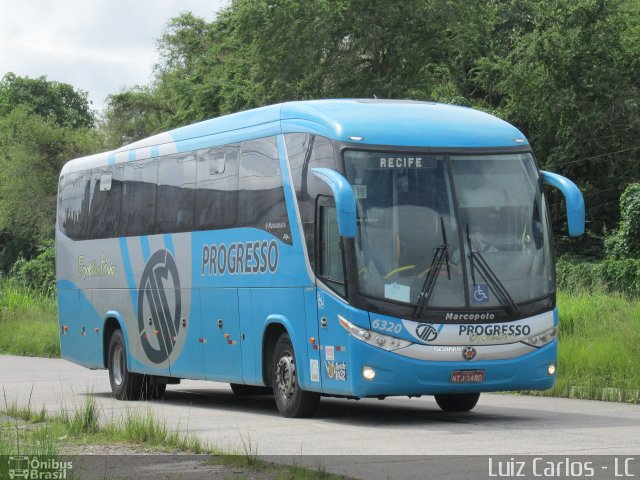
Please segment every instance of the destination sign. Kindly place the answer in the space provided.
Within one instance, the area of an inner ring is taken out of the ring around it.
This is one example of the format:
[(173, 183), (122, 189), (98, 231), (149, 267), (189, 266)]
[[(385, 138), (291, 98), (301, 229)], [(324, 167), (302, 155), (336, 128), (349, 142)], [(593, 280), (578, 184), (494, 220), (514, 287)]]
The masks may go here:
[(379, 169), (411, 169), (432, 168), (436, 168), (436, 158), (431, 156), (427, 157), (423, 156), (382, 156), (377, 158), (375, 163), (371, 165), (368, 165), (368, 168)]

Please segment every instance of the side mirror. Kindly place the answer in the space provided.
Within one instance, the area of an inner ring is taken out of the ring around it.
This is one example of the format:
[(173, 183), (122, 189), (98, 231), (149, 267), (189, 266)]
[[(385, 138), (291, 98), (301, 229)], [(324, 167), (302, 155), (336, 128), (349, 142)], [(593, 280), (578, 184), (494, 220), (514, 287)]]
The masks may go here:
[(544, 182), (560, 190), (564, 195), (566, 202), (568, 225), (568, 230), (569, 236), (575, 237), (583, 234), (585, 225), (585, 207), (583, 197), (578, 187), (570, 180), (560, 175), (542, 170), (541, 174)]
[(336, 171), (328, 168), (311, 168), (313, 174), (328, 185), (331, 189), (335, 200), (338, 223), (338, 229), (341, 236), (352, 238), (356, 237), (356, 202), (353, 190), (347, 179), (342, 175)]

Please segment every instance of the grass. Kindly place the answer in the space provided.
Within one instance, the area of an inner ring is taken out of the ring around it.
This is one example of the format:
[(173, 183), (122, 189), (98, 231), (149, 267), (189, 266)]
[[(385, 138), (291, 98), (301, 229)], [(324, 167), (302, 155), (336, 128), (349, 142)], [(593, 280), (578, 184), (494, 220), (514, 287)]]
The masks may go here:
[(24, 287), (14, 280), (0, 277), (0, 353), (29, 356), (54, 357), (60, 356), (60, 351), (58, 334), (57, 305), (54, 299)]
[[(59, 451), (58, 441), (56, 437), (57, 433), (52, 426), (46, 423), (35, 425), (29, 429), (17, 422), (5, 422), (0, 423), (0, 456), (11, 455), (38, 455), (47, 456), (58, 455)], [(5, 478), (0, 474), (0, 478)]]
[(202, 443), (196, 436), (188, 434), (181, 434), (176, 431), (171, 431), (164, 420), (158, 420), (150, 409), (143, 413), (127, 411), (124, 417), (118, 420), (111, 421), (98, 430), (96, 437), (90, 440), (97, 442), (142, 444), (150, 447), (159, 448), (170, 451), (188, 452), (197, 454), (204, 453), (212, 453), (214, 449)]
[[(37, 411), (29, 404), (19, 407), (15, 402), (9, 403), (5, 400), (5, 406), (2, 413), (7, 417), (0, 422), (0, 429), (4, 434), (1, 438), (0, 454), (36, 454), (43, 450), (19, 450), (18, 447), (24, 435), (7, 435), (8, 430), (42, 434), (42, 427), (47, 427), (44, 433), (53, 434), (68, 441), (72, 440), (79, 444), (136, 444), (156, 448), (163, 451), (174, 451), (196, 453), (221, 453), (216, 450), (205, 446), (197, 437), (169, 430), (165, 422), (156, 419), (150, 409), (144, 413), (128, 410), (122, 418), (101, 424), (99, 420), (100, 414), (95, 398), (88, 394), (83, 403), (72, 410), (65, 409), (55, 416), (48, 416), (44, 407)], [(47, 439), (49, 443), (56, 443), (52, 435), (48, 435)], [(13, 447), (9, 448), (10, 443), (8, 438), (12, 438)], [(32, 447), (33, 443), (27, 443), (26, 446)]]
[(46, 411), (43, 405), (40, 410), (35, 410), (32, 405), (31, 400), (32, 398), (33, 386), (29, 396), (28, 402), (26, 406), (19, 406), (17, 401), (12, 402), (8, 402), (4, 388), (3, 387), (4, 407), (4, 412), (9, 416), (30, 423), (39, 423), (46, 420)]
[(70, 413), (65, 409), (60, 415), (59, 420), (67, 428), (69, 435), (89, 435), (94, 434), (100, 431), (98, 420), (99, 418), (99, 411), (95, 399), (93, 395), (89, 395), (81, 406), (75, 409)]
[(534, 394), (575, 398), (620, 401), (640, 404), (640, 369), (636, 366), (640, 355), (640, 300), (630, 299), (618, 294), (586, 293), (569, 293), (559, 292), (558, 297), (559, 323), (559, 371), (557, 381), (553, 389), (543, 392), (530, 392)]
[[(62, 413), (52, 416), (47, 415), (44, 409), (34, 410), (29, 399), (27, 405), (8, 404), (5, 396), (5, 404), (0, 416), (0, 455), (35, 455), (53, 457), (60, 455), (62, 441), (79, 445), (112, 445), (116, 444), (131, 445), (139, 445), (143, 451), (183, 452), (210, 455), (209, 463), (237, 468), (242, 467), (250, 472), (261, 472), (274, 479), (328, 480), (346, 478), (327, 473), (322, 465), (317, 465), (314, 470), (298, 465), (278, 465), (259, 460), (250, 440), (242, 439), (245, 452), (238, 454), (229, 453), (203, 443), (192, 434), (184, 434), (169, 430), (165, 421), (156, 419), (150, 408), (144, 412), (128, 410), (122, 418), (101, 424), (99, 409), (93, 396), (89, 394), (72, 412), (62, 408)], [(5, 464), (0, 461), (0, 478), (8, 478)]]
[[(53, 457), (59, 455), (59, 444), (60, 426), (52, 425), (46, 421), (46, 412), (43, 406), (39, 411), (32, 408), (30, 401), (27, 406), (19, 406), (15, 403), (7, 404), (5, 396), (5, 419), (0, 414), (0, 457), (5, 459), (9, 456), (26, 456)], [(9, 464), (3, 460), (0, 464), (0, 478), (10, 478), (9, 471)]]

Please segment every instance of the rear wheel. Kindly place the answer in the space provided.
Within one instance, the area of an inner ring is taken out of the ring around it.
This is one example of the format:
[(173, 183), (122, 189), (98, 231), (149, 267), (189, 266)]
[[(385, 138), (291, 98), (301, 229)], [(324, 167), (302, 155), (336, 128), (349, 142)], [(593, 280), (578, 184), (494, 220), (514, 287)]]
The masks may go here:
[(242, 384), (231, 383), (230, 385), (231, 389), (235, 395), (239, 396), (262, 395), (269, 395), (273, 393), (273, 390), (269, 387), (248, 385)]
[(289, 335), (284, 332), (279, 338), (276, 344), (273, 359), (271, 380), (272, 382), (274, 396), (278, 410), (285, 417), (304, 417), (312, 415), (318, 408), (320, 399), (320, 395), (316, 393), (302, 390), (299, 385), (298, 375), (294, 350)]
[(472, 410), (476, 405), (480, 397), (480, 393), (470, 393), (468, 394), (447, 394), (435, 395), (435, 400), (441, 409), (446, 412), (463, 412)]
[(120, 400), (139, 400), (143, 392), (143, 388), (145, 380), (143, 375), (134, 373), (128, 371), (126, 359), (126, 347), (122, 331), (118, 329), (114, 331), (109, 342), (108, 357), (108, 361), (109, 377), (112, 391), (115, 397)]

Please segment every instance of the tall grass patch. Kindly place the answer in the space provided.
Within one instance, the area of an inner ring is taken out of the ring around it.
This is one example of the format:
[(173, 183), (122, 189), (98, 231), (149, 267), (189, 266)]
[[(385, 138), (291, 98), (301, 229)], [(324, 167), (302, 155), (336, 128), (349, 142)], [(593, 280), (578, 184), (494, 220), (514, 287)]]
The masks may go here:
[(47, 293), (39, 292), (28, 287), (13, 279), (0, 277), (0, 353), (31, 356), (55, 357), (60, 356), (56, 301)]
[(634, 402), (640, 402), (640, 369), (636, 368), (640, 356), (640, 301), (617, 294), (592, 293), (574, 293), (559, 292), (558, 297), (559, 321), (559, 371), (556, 385), (546, 395)]
[(70, 434), (76, 435), (85, 434), (91, 434), (96, 433), (99, 429), (99, 410), (97, 404), (93, 395), (88, 395), (82, 405), (78, 407), (70, 413), (65, 409), (59, 418), (68, 430)]
[(584, 293), (610, 293), (615, 299), (615, 294), (622, 294), (629, 298), (637, 298), (640, 294), (640, 259), (607, 259), (597, 262), (576, 262), (564, 260), (559, 260), (556, 265), (557, 283), (560, 290), (580, 295)]
[(111, 422), (101, 428), (100, 435), (111, 442), (121, 442), (141, 444), (173, 450), (197, 453), (202, 453), (210, 449), (203, 445), (197, 437), (188, 433), (183, 434), (177, 431), (173, 431), (168, 428), (165, 420), (160, 418), (153, 414), (152, 410), (148, 409), (144, 412), (128, 410), (122, 418)]
[[(58, 455), (59, 447), (56, 436), (61, 432), (59, 430), (46, 423), (30, 426), (15, 421), (13, 422), (4, 422), (0, 423), (0, 455), (25, 455), (48, 456)], [(0, 474), (0, 478), (7, 478), (1, 476)]]

